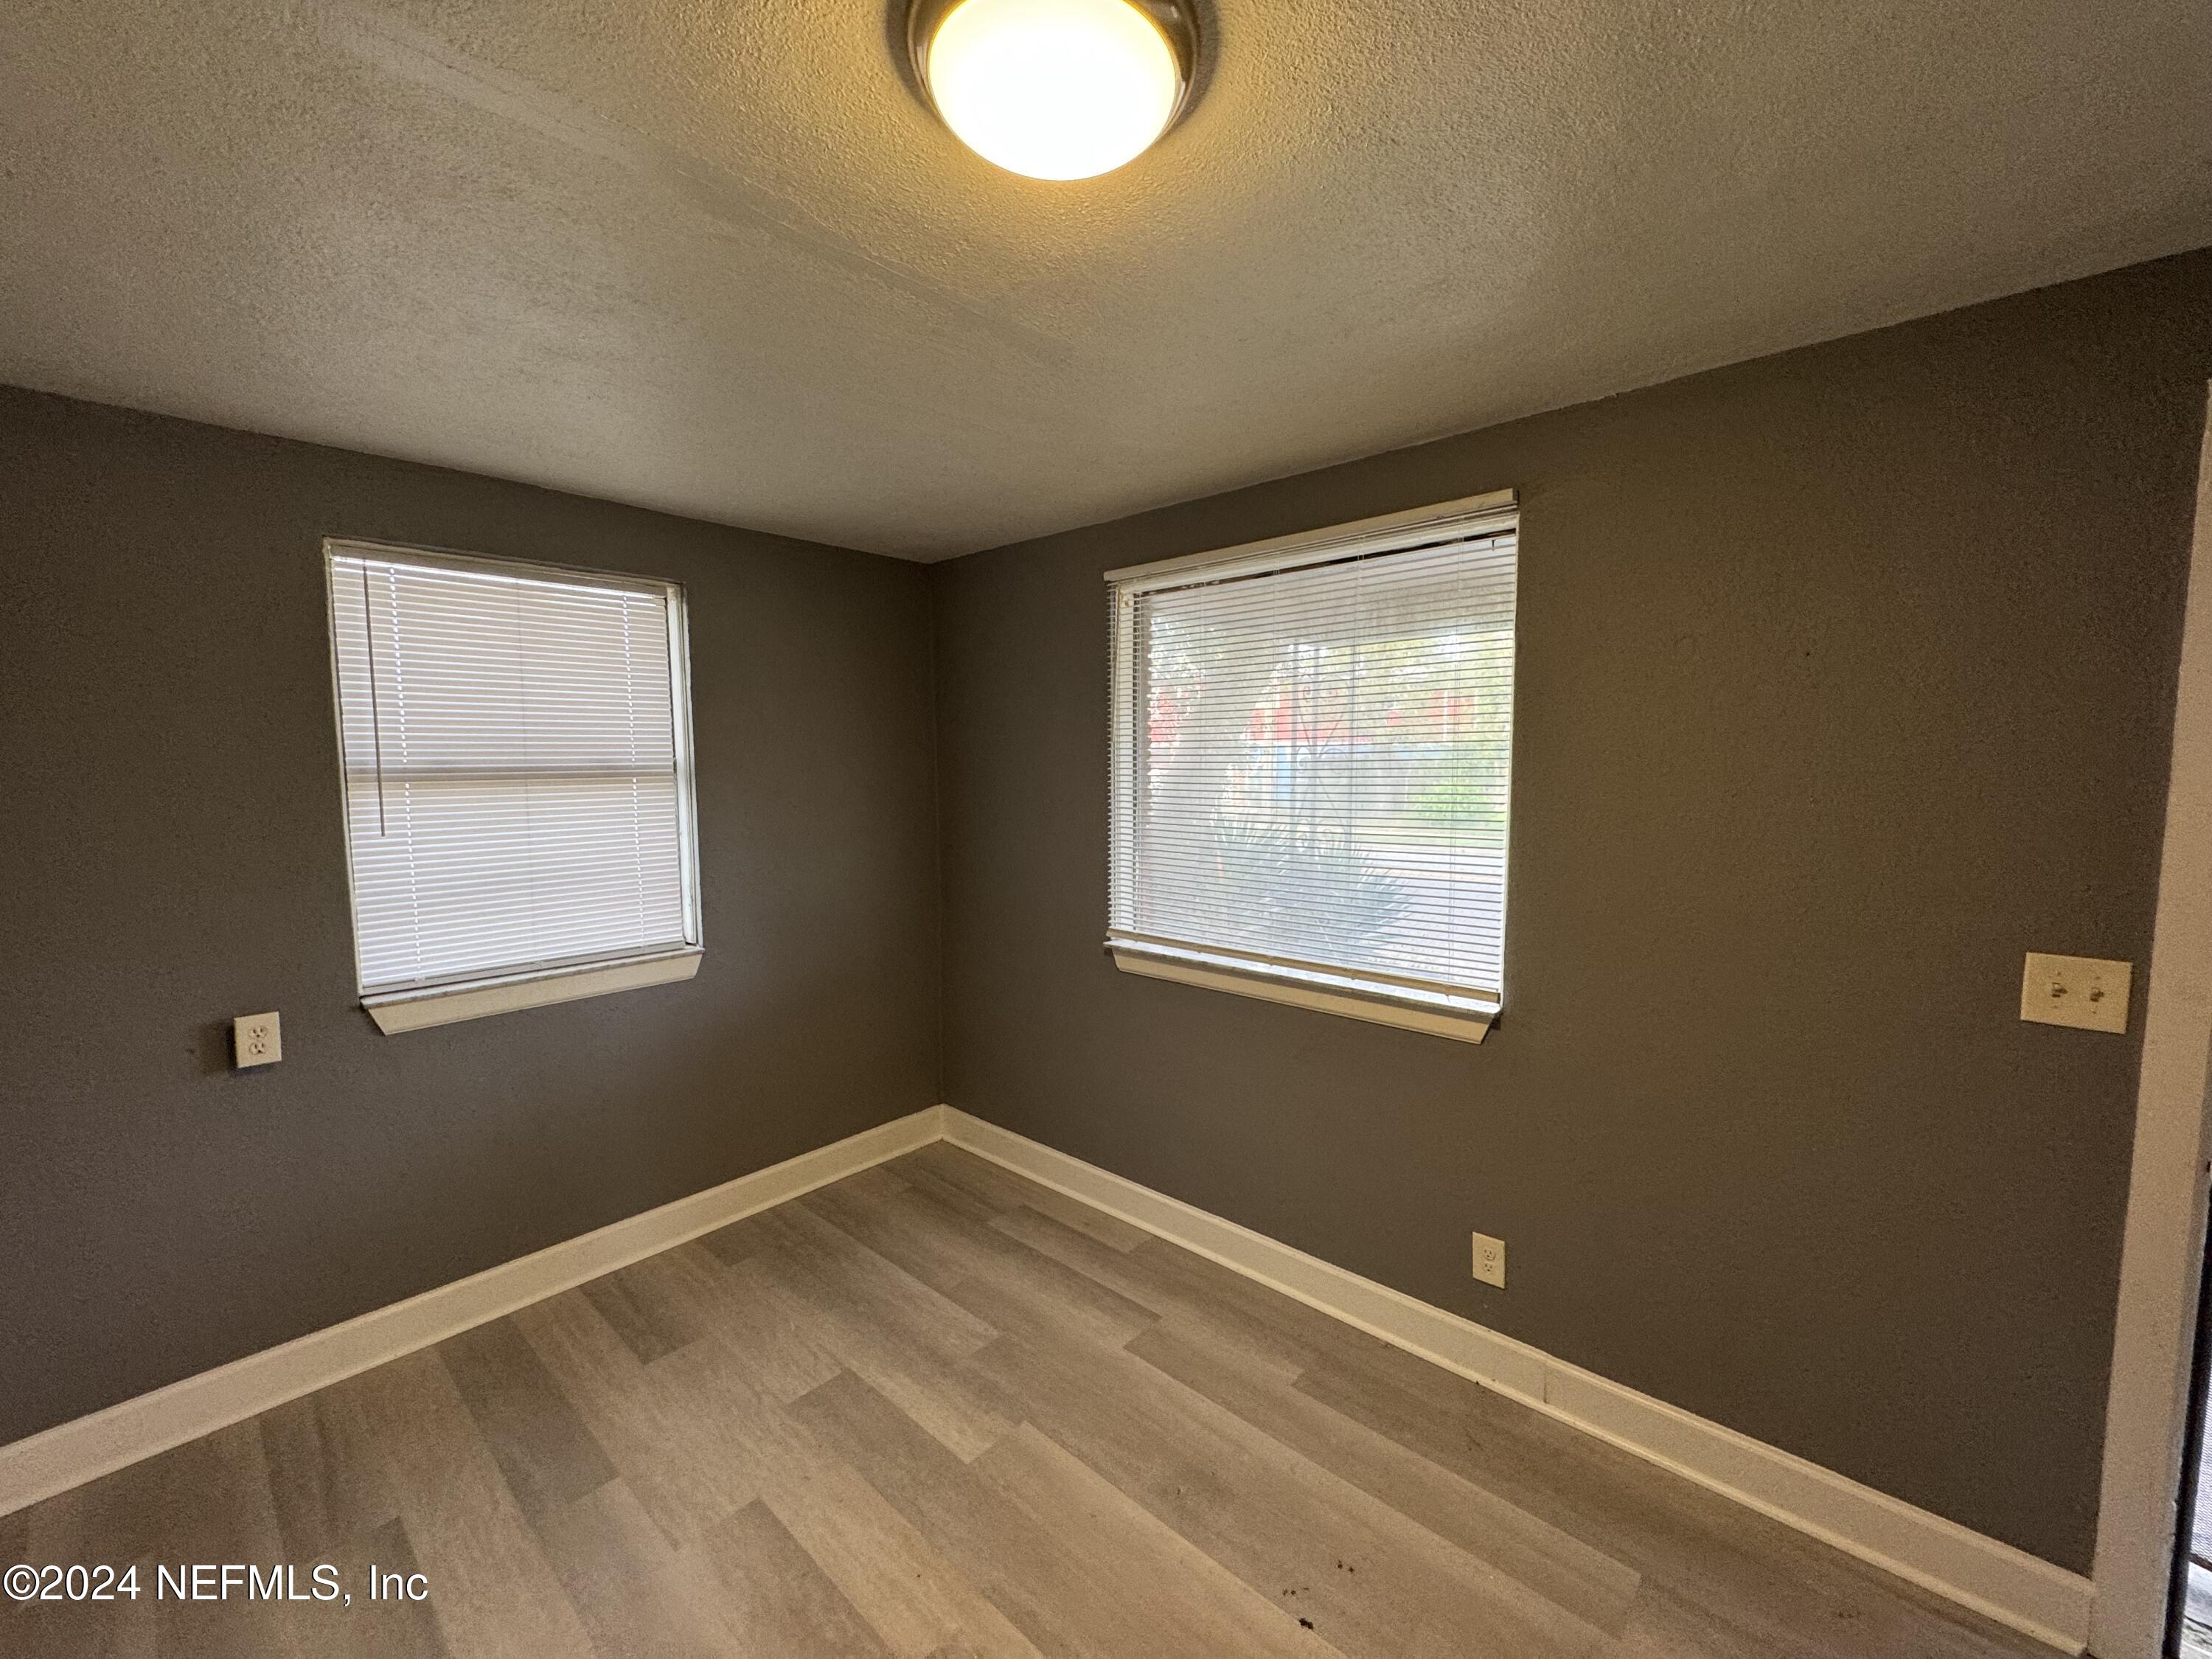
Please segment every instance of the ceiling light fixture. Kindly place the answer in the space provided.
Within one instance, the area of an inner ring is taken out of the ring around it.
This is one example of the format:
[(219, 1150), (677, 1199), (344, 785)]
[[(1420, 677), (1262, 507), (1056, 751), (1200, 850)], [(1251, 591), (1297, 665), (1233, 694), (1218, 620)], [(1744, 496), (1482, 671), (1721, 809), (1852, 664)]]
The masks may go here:
[(1036, 179), (1074, 180), (1118, 168), (1153, 144), (1182, 111), (1196, 64), (1197, 33), (1191, 0), (910, 0), (907, 41), (916, 80), (939, 114), (956, 136), (984, 158), (1006, 169)]

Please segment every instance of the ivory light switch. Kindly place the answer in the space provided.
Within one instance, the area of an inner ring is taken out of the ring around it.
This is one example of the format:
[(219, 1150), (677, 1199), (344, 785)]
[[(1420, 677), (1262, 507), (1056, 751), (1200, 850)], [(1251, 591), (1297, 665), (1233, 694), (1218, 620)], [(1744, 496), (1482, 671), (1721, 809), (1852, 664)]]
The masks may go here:
[(2132, 965), (2126, 962), (2030, 952), (2027, 955), (2021, 996), (2021, 1019), (2118, 1034), (2127, 1029)]

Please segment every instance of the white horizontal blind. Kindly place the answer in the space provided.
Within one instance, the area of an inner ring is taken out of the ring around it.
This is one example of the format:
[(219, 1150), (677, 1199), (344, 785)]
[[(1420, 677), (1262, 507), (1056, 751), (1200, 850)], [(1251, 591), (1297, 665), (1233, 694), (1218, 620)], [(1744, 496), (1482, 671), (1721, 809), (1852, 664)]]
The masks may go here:
[(1408, 526), (1408, 546), (1255, 572), (1243, 561), (1211, 575), (1203, 565), (1116, 585), (1109, 941), (1114, 946), (1426, 1006), (1495, 1003), (1501, 987), (1511, 738), (1516, 535), (1510, 510), (1461, 524)]
[(680, 705), (681, 592), (668, 586), (512, 564), (332, 544), (328, 567), (360, 981), (365, 995), (678, 950), (696, 941), (690, 848), (690, 791), (686, 711)]

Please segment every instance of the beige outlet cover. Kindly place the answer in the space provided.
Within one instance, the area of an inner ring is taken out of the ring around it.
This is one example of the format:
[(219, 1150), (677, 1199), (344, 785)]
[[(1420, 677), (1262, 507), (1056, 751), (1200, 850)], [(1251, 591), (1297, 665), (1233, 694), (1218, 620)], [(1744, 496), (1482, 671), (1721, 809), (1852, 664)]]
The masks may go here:
[(2022, 988), (2021, 1017), (2023, 1020), (2117, 1033), (2126, 1031), (2132, 970), (2129, 962), (2031, 952), (2027, 954)]

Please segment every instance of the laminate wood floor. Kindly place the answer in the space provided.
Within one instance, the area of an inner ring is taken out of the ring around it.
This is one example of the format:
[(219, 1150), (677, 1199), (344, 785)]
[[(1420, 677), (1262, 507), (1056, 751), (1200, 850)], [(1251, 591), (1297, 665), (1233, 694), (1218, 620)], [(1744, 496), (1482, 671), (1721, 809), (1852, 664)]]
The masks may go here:
[[(737, 1654), (770, 1659), (1163, 1659), (1168, 1656), (1661, 1659), (2045, 1655), (2047, 1650), (1099, 1212), (940, 1143), (0, 1521), (0, 1562), (138, 1564), (140, 1597), (97, 1605), (0, 1604), (0, 1652), (11, 1656), (336, 1656), (552, 1659)], [(325, 1563), (352, 1601), (157, 1600), (155, 1572), (192, 1563), (295, 1566), (303, 1596)], [(380, 1583), (418, 1574), (425, 1599), (367, 1599), (372, 1563)]]

